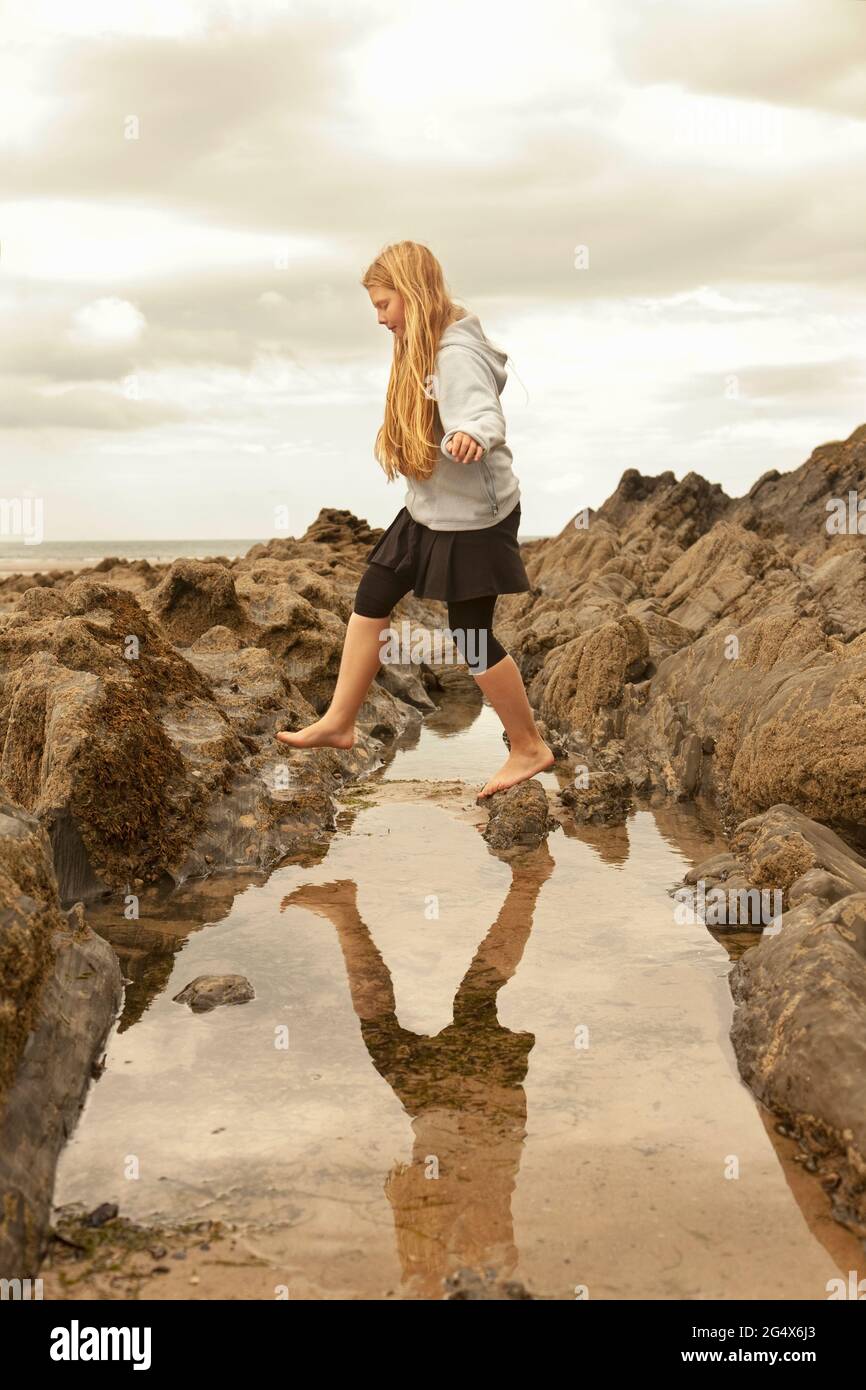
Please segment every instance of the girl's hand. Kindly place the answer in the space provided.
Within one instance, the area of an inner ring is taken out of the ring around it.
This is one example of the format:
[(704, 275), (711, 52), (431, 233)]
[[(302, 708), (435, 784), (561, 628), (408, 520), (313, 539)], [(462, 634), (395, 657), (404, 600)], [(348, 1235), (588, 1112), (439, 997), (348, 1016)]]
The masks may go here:
[(457, 462), (470, 463), (481, 458), (484, 451), (483, 446), (466, 433), (457, 431), (446, 446), (446, 451), (450, 453)]

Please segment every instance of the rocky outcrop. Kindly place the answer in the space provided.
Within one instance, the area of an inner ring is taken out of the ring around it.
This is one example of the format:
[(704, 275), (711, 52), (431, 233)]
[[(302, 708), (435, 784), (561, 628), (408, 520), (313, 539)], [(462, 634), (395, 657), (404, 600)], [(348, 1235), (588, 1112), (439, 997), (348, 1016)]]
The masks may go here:
[(827, 502), (832, 498), (847, 500), (849, 491), (857, 492), (860, 499), (864, 498), (864, 453), (866, 449), (866, 425), (862, 425), (845, 440), (826, 443), (817, 447), (802, 466), (784, 474), (772, 469), (757, 480), (745, 498), (736, 500), (729, 509), (730, 518), (762, 535), (771, 536), (784, 532), (812, 554), (829, 545)]
[(717, 801), (729, 826), (783, 801), (830, 825), (852, 843), (866, 848), (866, 743), (862, 696), (866, 677), (866, 536), (827, 532), (827, 502), (853, 492), (866, 499), (866, 426), (845, 441), (820, 447), (801, 468), (785, 475), (767, 474), (745, 499), (731, 499), (693, 474), (677, 484), (671, 473), (648, 479), (630, 469), (606, 503), (551, 539), (533, 543), (526, 555), (534, 592), (501, 599), (499, 637), (515, 653), (535, 707), (561, 735), (579, 734), (614, 759), (607, 768), (640, 789), (680, 798), (704, 795)]
[[(376, 766), (388, 744), (419, 723), (422, 711), (433, 707), (416, 667), (385, 667), (360, 713), (358, 741), (352, 750), (290, 750), (273, 738), (277, 730), (304, 727), (326, 707), (335, 683), (361, 555), (376, 538), (365, 525), (325, 512), (289, 558), (279, 558), (264, 546), (242, 562), (178, 560), (157, 576), (152, 566), (126, 567), (123, 586), (87, 575), (25, 589), (0, 621), (0, 788), (38, 817), (50, 835), (62, 900), (90, 899), (106, 891), (210, 873), (221, 867), (270, 868), (282, 860), (317, 852), (334, 826), (333, 794), (341, 782)], [(344, 557), (337, 577), (326, 538), (335, 532)], [(114, 580), (119, 567), (110, 560), (103, 569)]]

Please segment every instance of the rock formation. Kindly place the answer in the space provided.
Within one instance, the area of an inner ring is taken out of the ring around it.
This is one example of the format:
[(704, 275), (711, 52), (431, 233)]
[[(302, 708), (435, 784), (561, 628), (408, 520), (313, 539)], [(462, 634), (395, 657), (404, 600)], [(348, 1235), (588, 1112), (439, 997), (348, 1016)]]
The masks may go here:
[[(744, 1077), (766, 1103), (840, 1153), (840, 1210), (862, 1222), (864, 958), (866, 851), (866, 517), (858, 530), (857, 498), (866, 498), (866, 425), (843, 441), (824, 444), (792, 473), (766, 472), (742, 499), (695, 475), (646, 477), (630, 468), (603, 506), (576, 514), (557, 536), (524, 546), (531, 591), (500, 598), (496, 633), (519, 664), (536, 711), (575, 777), (560, 797), (563, 813), (579, 821), (622, 821), (635, 797), (709, 799), (722, 809), (731, 849), (706, 869), (714, 884), (778, 887), (786, 905), (782, 928), (745, 952), (732, 979), (738, 1008), (732, 1035)], [(14, 1098), (26, 1074), (28, 1047), (48, 1006), (65, 936), (83, 953), (83, 918), (72, 927), (61, 909), (100, 895), (242, 867), (267, 871), (290, 858), (321, 855), (334, 828), (334, 792), (379, 765), (392, 741), (419, 725), (442, 681), (430, 668), (388, 666), (370, 688), (352, 750), (287, 751), (273, 733), (310, 723), (326, 708), (337, 676), (345, 628), (367, 552), (380, 534), (347, 511), (325, 508), (302, 537), (273, 539), (234, 561), (222, 556), (157, 565), (109, 558), (81, 576), (58, 570), (0, 580), (0, 791), (10, 802), (0, 822), (6, 845), (0, 867), (0, 1027), (6, 1030), (5, 1084)], [(537, 781), (490, 799), (490, 851), (518, 854), (540, 843), (549, 828), (547, 797)], [(104, 967), (90, 1031), (71, 1047), (67, 1089), (76, 1104), (115, 984)], [(395, 610), (394, 621), (441, 627), (443, 608), (409, 597)], [(3, 1123), (20, 1123), (7, 1103)]]

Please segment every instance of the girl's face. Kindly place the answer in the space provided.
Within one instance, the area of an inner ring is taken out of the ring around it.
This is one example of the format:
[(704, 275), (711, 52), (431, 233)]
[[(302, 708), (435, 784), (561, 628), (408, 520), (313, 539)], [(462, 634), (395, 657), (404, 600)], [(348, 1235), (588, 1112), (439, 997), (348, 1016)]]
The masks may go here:
[(372, 303), (377, 312), (378, 323), (385, 326), (397, 336), (402, 338), (405, 328), (404, 302), (401, 295), (395, 290), (391, 290), (379, 285), (372, 285), (368, 291)]

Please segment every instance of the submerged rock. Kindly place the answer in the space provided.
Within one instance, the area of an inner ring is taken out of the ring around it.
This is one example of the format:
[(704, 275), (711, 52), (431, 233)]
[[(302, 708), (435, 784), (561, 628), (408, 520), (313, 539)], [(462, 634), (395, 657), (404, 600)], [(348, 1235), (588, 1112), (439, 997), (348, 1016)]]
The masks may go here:
[(189, 983), (173, 998), (175, 1002), (187, 1004), (193, 1012), (206, 1012), (223, 1005), (235, 1005), (245, 1003), (255, 998), (255, 992), (249, 981), (243, 976), (236, 974), (218, 976), (199, 975)]

